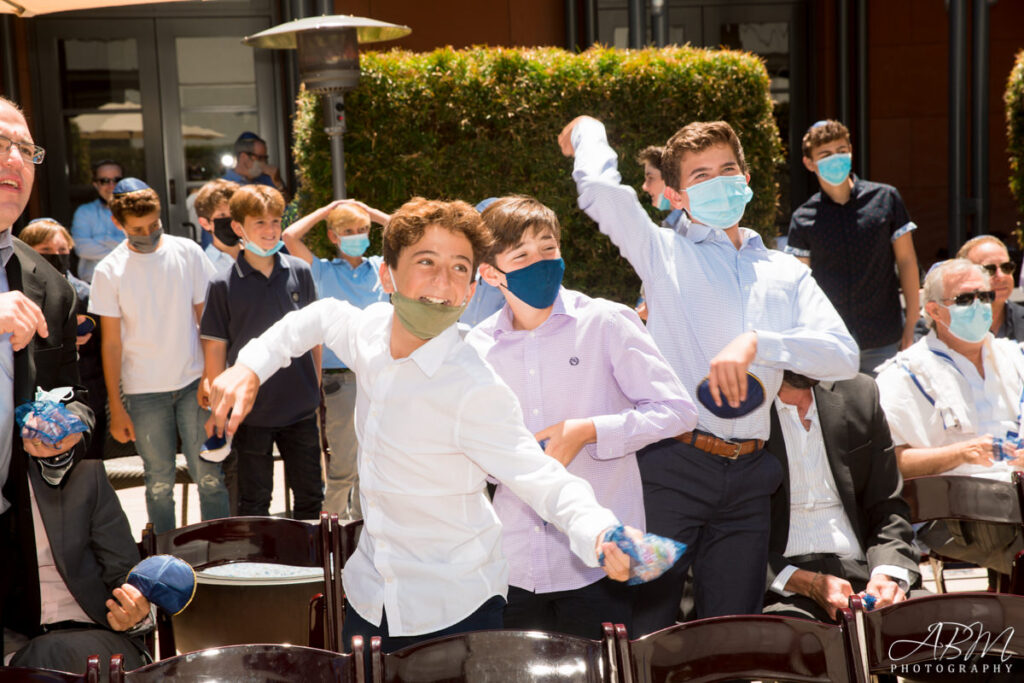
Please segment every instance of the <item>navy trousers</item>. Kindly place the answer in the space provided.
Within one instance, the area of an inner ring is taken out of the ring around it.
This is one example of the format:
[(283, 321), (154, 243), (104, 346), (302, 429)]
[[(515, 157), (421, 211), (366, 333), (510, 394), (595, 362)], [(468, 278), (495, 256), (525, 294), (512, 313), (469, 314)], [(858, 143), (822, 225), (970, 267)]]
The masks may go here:
[(683, 558), (668, 572), (655, 581), (640, 586), (634, 610), (634, 638), (675, 624), (688, 568), (693, 565), (696, 613), (699, 618), (736, 614), (757, 614), (761, 612), (765, 589), (770, 518), (770, 497), (782, 482), (782, 471), (777, 459), (763, 449), (732, 460), (711, 454), (673, 439), (667, 439), (647, 447), (637, 455), (643, 485), (647, 531), (680, 541), (688, 546)]

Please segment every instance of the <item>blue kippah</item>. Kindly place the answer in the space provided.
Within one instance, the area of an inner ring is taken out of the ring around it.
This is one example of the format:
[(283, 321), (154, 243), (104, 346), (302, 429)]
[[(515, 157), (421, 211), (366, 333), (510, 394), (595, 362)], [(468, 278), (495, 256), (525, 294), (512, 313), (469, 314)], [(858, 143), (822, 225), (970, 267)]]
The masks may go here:
[(730, 405), (723, 395), (721, 396), (722, 406), (715, 405), (710, 391), (708, 378), (703, 379), (697, 388), (697, 397), (701, 404), (717, 417), (729, 419), (741, 417), (748, 414), (763, 404), (765, 400), (765, 390), (759, 378), (748, 372), (747, 377), (747, 391), (746, 398), (738, 407), (734, 408)]
[(151, 189), (145, 182), (137, 178), (131, 177), (127, 177), (119, 181), (114, 188), (114, 196), (120, 196), (143, 190)]
[(54, 223), (61, 224), (53, 218), (47, 217), (39, 217), (34, 219), (33, 219), (26, 224), (31, 225), (38, 222), (45, 221), (49, 221)]
[(483, 200), (476, 205), (475, 208), (478, 212), (482, 212), (499, 198), (495, 197), (490, 197)]
[(249, 131), (245, 131), (238, 136), (236, 142), (240, 141), (256, 139), (254, 140), (262, 140), (256, 133)]
[(192, 567), (186, 562), (174, 556), (168, 555), (154, 555), (143, 560), (133, 568), (126, 578), (126, 582), (136, 587), (149, 601), (173, 615), (178, 614), (188, 606), (194, 596), (196, 585), (196, 576)]
[(827, 120), (819, 120), (812, 124), (809, 128), (809, 130), (812, 129), (827, 125), (830, 122)]

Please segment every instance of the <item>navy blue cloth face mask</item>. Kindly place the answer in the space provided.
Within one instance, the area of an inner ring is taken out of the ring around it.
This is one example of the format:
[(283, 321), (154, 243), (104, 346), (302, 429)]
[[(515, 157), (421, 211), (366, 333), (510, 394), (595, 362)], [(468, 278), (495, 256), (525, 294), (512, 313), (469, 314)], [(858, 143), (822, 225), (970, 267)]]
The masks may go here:
[(506, 276), (507, 289), (518, 298), (531, 307), (538, 309), (547, 308), (553, 304), (559, 291), (565, 271), (565, 264), (563, 258), (541, 260), (521, 269), (509, 272), (503, 271), (495, 266), (496, 270)]

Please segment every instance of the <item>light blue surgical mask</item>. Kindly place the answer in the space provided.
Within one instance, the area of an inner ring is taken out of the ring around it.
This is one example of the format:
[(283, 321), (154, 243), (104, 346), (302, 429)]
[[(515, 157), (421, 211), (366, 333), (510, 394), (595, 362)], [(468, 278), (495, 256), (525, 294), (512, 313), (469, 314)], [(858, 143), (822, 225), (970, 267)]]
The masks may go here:
[(721, 175), (685, 189), (688, 194), (691, 214), (696, 221), (713, 228), (724, 230), (736, 225), (742, 217), (746, 206), (753, 196), (753, 192), (749, 187), (743, 173), (734, 175)]
[(258, 256), (265, 257), (272, 256), (281, 250), (284, 246), (283, 241), (279, 239), (277, 243), (272, 247), (268, 249), (261, 248), (248, 239), (243, 228), (243, 234), (244, 248)]
[(353, 257), (362, 256), (370, 245), (370, 239), (366, 233), (351, 235), (339, 236), (339, 250), (344, 254)]
[(670, 201), (665, 197), (664, 192), (659, 194), (656, 204), (657, 208), (662, 211), (671, 211), (672, 207)]
[(950, 321), (948, 328), (951, 334), (964, 342), (975, 343), (982, 341), (989, 332), (992, 322), (992, 313), (991, 304), (976, 300), (971, 304), (966, 306), (954, 305), (946, 307), (950, 314)]
[(831, 185), (836, 186), (840, 185), (846, 181), (851, 171), (852, 165), (852, 156), (849, 152), (842, 154), (834, 154), (817, 161), (816, 166), (818, 170), (818, 174), (823, 180)]

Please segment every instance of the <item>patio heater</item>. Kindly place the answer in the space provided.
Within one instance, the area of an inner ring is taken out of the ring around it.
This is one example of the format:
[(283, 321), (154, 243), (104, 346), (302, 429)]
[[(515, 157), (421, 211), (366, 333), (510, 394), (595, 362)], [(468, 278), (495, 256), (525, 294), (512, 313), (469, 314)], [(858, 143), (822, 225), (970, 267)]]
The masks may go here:
[(297, 49), (297, 62), (300, 79), (308, 89), (323, 96), (325, 131), (329, 136), (331, 147), (334, 199), (346, 198), (343, 133), (346, 131), (344, 94), (357, 86), (360, 77), (359, 44), (398, 39), (411, 33), (411, 28), (366, 18), (343, 15), (330, 15), (302, 18), (276, 26), (244, 39), (243, 43), (251, 47), (277, 49)]

